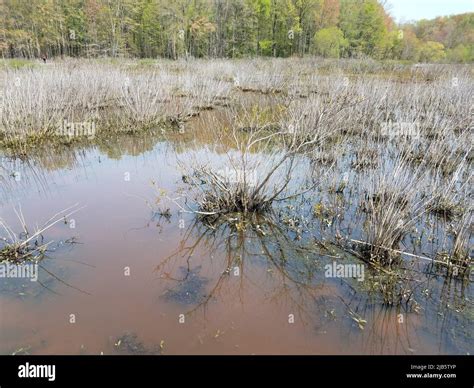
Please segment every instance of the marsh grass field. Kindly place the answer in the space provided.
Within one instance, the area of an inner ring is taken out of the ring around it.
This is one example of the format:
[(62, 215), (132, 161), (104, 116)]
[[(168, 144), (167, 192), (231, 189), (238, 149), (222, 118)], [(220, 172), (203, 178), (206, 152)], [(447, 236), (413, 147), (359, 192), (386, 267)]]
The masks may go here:
[(0, 63), (0, 257), (2, 264), (39, 264), (39, 280), (3, 279), (0, 284), (0, 350), (1, 354), (447, 354), (472, 353), (474, 310), (472, 289), (474, 70), (473, 65), (423, 64), (354, 59), (290, 58), (286, 59), (192, 60), (68, 59), (47, 61), (5, 60)]

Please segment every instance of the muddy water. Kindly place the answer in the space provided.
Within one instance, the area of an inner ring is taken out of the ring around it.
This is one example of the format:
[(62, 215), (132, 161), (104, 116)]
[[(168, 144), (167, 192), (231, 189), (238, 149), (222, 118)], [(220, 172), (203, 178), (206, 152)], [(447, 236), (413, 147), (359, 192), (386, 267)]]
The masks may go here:
[[(4, 180), (1, 192), (0, 216), (16, 230), (19, 226), (13, 208), (20, 206), (29, 225), (41, 224), (55, 213), (76, 203), (85, 206), (66, 223), (59, 223), (45, 233), (45, 240), (54, 240), (39, 272), (39, 281), (0, 279), (0, 353), (5, 354), (140, 354), (144, 353), (183, 354), (411, 354), (466, 353), (472, 343), (463, 336), (458, 342), (446, 339), (446, 332), (456, 325), (466, 325), (465, 320), (440, 312), (437, 297), (426, 298), (420, 313), (404, 313), (401, 320), (396, 307), (384, 307), (354, 280), (325, 278), (323, 265), (331, 259), (302, 245), (283, 228), (270, 222), (264, 235), (255, 231), (236, 231), (224, 225), (210, 230), (171, 204), (171, 217), (156, 215), (148, 205), (156, 200), (156, 187), (174, 194), (182, 185), (182, 173), (178, 167), (178, 160), (186, 159), (197, 150), (217, 159), (221, 157), (216, 149), (201, 149), (206, 139), (197, 139), (183, 147), (159, 136), (142, 135), (133, 137), (124, 136), (91, 147), (50, 150), (29, 161), (3, 160), (4, 170), (20, 172), (19, 179), (10, 176)], [(442, 287), (442, 281), (434, 279), (430, 286), (436, 289)]]

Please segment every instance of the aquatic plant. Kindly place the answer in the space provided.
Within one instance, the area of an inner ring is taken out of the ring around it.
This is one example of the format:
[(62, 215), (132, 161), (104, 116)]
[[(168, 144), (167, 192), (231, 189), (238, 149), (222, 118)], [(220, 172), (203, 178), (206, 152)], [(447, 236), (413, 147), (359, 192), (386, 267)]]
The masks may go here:
[(0, 226), (6, 235), (0, 238), (0, 262), (7, 261), (5, 262), (20, 263), (30, 261), (36, 262), (41, 260), (44, 256), (48, 247), (53, 241), (44, 242), (43, 233), (58, 223), (63, 222), (70, 216), (80, 210), (77, 204), (57, 213), (47, 221), (41, 227), (37, 228), (33, 231), (30, 230), (25, 220), (21, 207), (14, 210), (22, 229), (21, 233), (15, 233), (12, 227), (6, 224), (4, 220), (0, 219)]

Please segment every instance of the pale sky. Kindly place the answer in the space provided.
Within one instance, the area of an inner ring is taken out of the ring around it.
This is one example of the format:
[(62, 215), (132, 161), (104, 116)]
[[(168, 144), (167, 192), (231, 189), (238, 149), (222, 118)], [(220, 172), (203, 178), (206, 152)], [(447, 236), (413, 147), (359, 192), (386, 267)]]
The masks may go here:
[(438, 16), (443, 16), (470, 12), (474, 12), (474, 0), (387, 0), (386, 10), (394, 17), (397, 22), (425, 19), (432, 19)]

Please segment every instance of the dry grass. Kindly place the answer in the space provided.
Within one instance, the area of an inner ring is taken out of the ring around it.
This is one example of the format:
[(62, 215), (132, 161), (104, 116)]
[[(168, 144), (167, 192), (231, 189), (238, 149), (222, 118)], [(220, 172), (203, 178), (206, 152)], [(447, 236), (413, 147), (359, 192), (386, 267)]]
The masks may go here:
[(43, 233), (58, 223), (62, 222), (75, 213), (80, 210), (77, 204), (57, 213), (47, 221), (40, 227), (32, 231), (28, 226), (20, 206), (14, 211), (21, 226), (21, 232), (17, 233), (0, 218), (0, 227), (4, 232), (4, 236), (0, 238), (0, 262), (22, 263), (27, 261), (38, 262), (45, 256), (48, 246), (54, 241), (44, 242)]
[[(272, 60), (164, 61), (152, 61), (146, 66), (142, 66), (136, 61), (125, 61), (118, 63), (104, 61), (70, 60), (58, 61), (29, 68), (17, 68), (5, 66), (0, 71), (1, 112), (0, 137), (12, 141), (19, 138), (35, 138), (55, 135), (63, 122), (94, 122), (98, 130), (137, 130), (156, 126), (166, 122), (178, 122), (183, 121), (205, 109), (231, 104), (233, 97), (246, 90), (296, 100), (310, 98), (308, 105), (315, 104), (316, 108), (293, 107), (295, 115), (308, 114), (311, 121), (317, 113), (320, 120), (332, 125), (325, 112), (339, 109), (338, 122), (347, 121), (345, 130), (358, 131), (376, 128), (383, 122), (422, 122), (427, 135), (436, 127), (436, 134), (463, 128), (472, 121), (469, 111), (471, 76), (469, 68), (460, 66), (430, 67), (422, 71), (431, 73), (430, 81), (416, 82), (420, 69), (413, 72), (409, 66), (390, 66), (390, 77), (380, 77), (377, 71), (385, 71), (374, 61), (344, 61), (334, 62), (311, 59)], [(396, 82), (408, 72), (412, 76), (410, 84)], [(306, 119), (299, 123), (300, 115), (293, 125), (306, 124)], [(456, 87), (451, 85), (453, 77), (457, 79)], [(333, 67), (331, 73), (326, 70), (331, 63)]]

